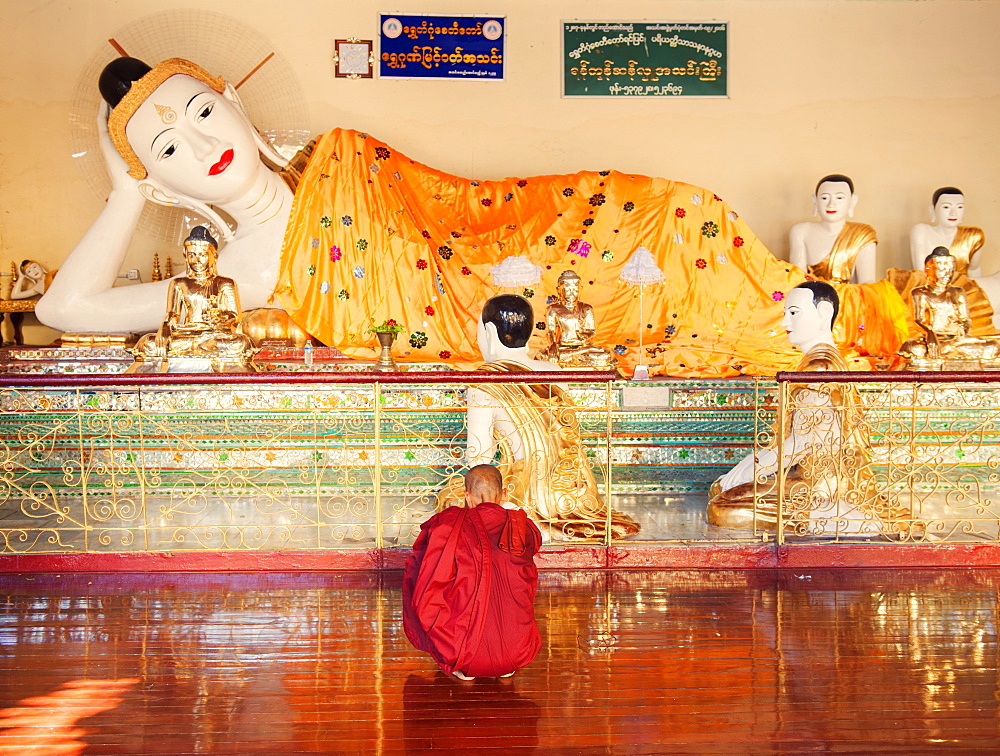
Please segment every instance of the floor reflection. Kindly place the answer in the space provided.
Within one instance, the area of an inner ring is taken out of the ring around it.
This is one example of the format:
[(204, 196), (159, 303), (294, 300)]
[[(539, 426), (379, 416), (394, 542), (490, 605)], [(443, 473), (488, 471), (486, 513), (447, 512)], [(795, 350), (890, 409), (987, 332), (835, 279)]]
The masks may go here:
[(537, 660), (509, 680), (463, 683), (438, 673), (431, 659), (410, 647), (402, 632), (398, 573), (147, 575), (0, 575), (0, 739), (0, 745), (43, 724), (68, 753), (106, 753), (423, 752), (432, 748), (461, 752), (482, 747), (643, 753), (655, 748), (744, 752), (825, 748), (910, 751), (938, 747), (989, 748), (999, 737), (998, 570), (898, 570), (543, 572), (536, 607), (544, 644)]

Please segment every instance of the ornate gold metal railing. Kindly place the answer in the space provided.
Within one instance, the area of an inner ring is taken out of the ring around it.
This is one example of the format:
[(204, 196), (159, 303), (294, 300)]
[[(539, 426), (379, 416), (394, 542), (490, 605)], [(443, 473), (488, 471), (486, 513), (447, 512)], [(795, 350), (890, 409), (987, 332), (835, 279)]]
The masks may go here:
[[(2, 375), (0, 386), (0, 554), (367, 549), (410, 545), (451, 478), (465, 469), (467, 392), (469, 387), (494, 382), (568, 385), (580, 440), (600, 498), (581, 496), (582, 505), (547, 530), (554, 543), (580, 542), (565, 525), (605, 522), (586, 543), (609, 546), (606, 531), (611, 508), (632, 516), (642, 529), (630, 543), (759, 542), (976, 543), (1000, 540), (1000, 382), (994, 374), (782, 374), (777, 385), (765, 380), (613, 382), (613, 374), (573, 373), (517, 375), (472, 373), (274, 374), (250, 376), (200, 376)], [(757, 478), (753, 507), (777, 522), (742, 532), (706, 525), (707, 485), (757, 446), (784, 445), (796, 413), (801, 432), (823, 430), (804, 465)], [(563, 431), (555, 411), (542, 429), (553, 438)], [(806, 404), (803, 387), (815, 396)]]
[[(238, 376), (4, 376), (0, 381), (0, 553), (77, 553), (143, 551), (376, 548), (410, 544), (450, 478), (464, 469), (466, 392), (471, 384), (526, 382), (524, 376), (470, 373), (373, 375), (344, 373)], [(610, 432), (614, 373), (558, 373), (574, 398), (581, 443), (604, 497), (612, 497)], [(529, 383), (545, 384), (557, 374), (531, 374)]]
[(780, 373), (778, 417), (769, 440), (773, 448), (786, 450), (785, 462), (776, 476), (757, 475), (755, 497), (759, 530), (776, 529), (763, 526), (777, 501), (776, 528), (778, 542), (821, 541), (884, 543), (996, 542), (1000, 536), (1000, 377), (993, 373)]

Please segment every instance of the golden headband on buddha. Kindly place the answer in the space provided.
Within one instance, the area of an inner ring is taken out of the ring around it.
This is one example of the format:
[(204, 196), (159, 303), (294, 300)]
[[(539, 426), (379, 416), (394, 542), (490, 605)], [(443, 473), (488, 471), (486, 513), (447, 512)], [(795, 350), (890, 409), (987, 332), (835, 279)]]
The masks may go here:
[(225, 82), (222, 77), (213, 77), (196, 64), (182, 58), (171, 58), (160, 63), (141, 78), (133, 82), (129, 90), (111, 112), (108, 121), (108, 130), (113, 143), (121, 156), (129, 167), (128, 175), (140, 180), (146, 178), (148, 172), (129, 143), (126, 134), (126, 126), (137, 110), (164, 81), (173, 75), (186, 75), (194, 78), (220, 93), (225, 90)]

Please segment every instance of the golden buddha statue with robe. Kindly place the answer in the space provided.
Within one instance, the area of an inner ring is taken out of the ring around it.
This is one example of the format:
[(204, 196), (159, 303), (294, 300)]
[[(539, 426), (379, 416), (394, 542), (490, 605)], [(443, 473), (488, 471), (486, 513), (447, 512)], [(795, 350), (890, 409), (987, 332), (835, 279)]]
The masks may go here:
[[(994, 334), (996, 330), (994, 307), (989, 296), (979, 282), (984, 278), (979, 253), (985, 243), (985, 236), (981, 228), (961, 225), (965, 211), (965, 196), (961, 189), (947, 186), (934, 191), (930, 208), (931, 223), (916, 223), (910, 231), (910, 246), (912, 270), (889, 269), (885, 276), (897, 289), (912, 310), (912, 293), (915, 288), (928, 284), (923, 268), (926, 257), (938, 247), (946, 247), (955, 260), (955, 269), (951, 284), (963, 289), (971, 323), (970, 333), (977, 336)], [(909, 336), (914, 337), (923, 334), (918, 325), (912, 324)], [(994, 278), (986, 277), (991, 284)]]
[(158, 332), (142, 336), (133, 351), (137, 359), (127, 372), (257, 372), (251, 361), (256, 350), (250, 338), (236, 330), (241, 307), (234, 280), (216, 274), (217, 246), (215, 240), (202, 225), (194, 228), (184, 244), (188, 276), (173, 279), (168, 291), (167, 314)]
[[(484, 382), (468, 388), (467, 461), (471, 465), (492, 463), (499, 453), (498, 465), (511, 503), (525, 510), (542, 530), (544, 539), (596, 541), (609, 536), (615, 540), (637, 534), (641, 526), (628, 515), (608, 508), (599, 490), (584, 445), (573, 402), (565, 388), (557, 384)], [(476, 370), (483, 373), (526, 373), (555, 370), (554, 364), (528, 357), (527, 343), (535, 320), (531, 304), (521, 296), (506, 294), (488, 299), (477, 325), (477, 343), (486, 362)], [(437, 495), (437, 511), (463, 501), (462, 479), (457, 477)]]
[(539, 359), (556, 363), (562, 368), (609, 370), (614, 368), (617, 362), (609, 349), (593, 345), (591, 340), (596, 330), (596, 323), (592, 306), (579, 300), (580, 276), (570, 270), (565, 270), (560, 275), (557, 282), (558, 301), (548, 305), (545, 319), (549, 345), (537, 355)]
[(907, 367), (913, 370), (939, 370), (944, 369), (967, 370), (1000, 369), (1000, 337), (979, 337), (970, 335), (972, 324), (965, 292), (961, 287), (952, 285), (956, 270), (956, 260), (947, 247), (937, 247), (925, 260), (925, 273), (928, 284), (912, 289), (913, 315), (914, 321), (925, 334), (917, 338), (908, 340), (900, 349), (900, 354), (908, 360)]

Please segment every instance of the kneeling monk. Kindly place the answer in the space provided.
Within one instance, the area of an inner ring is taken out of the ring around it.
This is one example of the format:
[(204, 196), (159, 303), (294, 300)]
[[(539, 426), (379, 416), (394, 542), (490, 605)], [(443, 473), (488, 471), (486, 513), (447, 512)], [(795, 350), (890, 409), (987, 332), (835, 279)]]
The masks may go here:
[(434, 515), (424, 523), (406, 565), (402, 592), (404, 627), (408, 639), (416, 648), (430, 653), (444, 672), (466, 680), (478, 677), (507, 677), (533, 660), (541, 646), (533, 608), (537, 587), (537, 571), (532, 558), (541, 545), (541, 532), (522, 510), (501, 507), (506, 495), (498, 469), (490, 465), (476, 465), (465, 476), (465, 506), (452, 506)]

